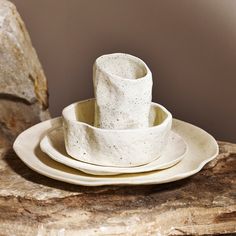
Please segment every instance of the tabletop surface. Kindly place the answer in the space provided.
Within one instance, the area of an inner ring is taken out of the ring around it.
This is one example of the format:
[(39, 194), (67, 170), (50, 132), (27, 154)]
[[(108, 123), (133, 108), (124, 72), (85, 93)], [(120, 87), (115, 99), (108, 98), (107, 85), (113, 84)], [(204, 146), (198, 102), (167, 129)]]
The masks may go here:
[(102, 235), (205, 235), (232, 234), (236, 232), (236, 144), (219, 142), (220, 153), (216, 159), (212, 161), (199, 173), (189, 178), (168, 184), (141, 186), (120, 186), (88, 187), (72, 185), (47, 178), (29, 169), (16, 155), (13, 150), (2, 147), (0, 151), (0, 235), (32, 235)]

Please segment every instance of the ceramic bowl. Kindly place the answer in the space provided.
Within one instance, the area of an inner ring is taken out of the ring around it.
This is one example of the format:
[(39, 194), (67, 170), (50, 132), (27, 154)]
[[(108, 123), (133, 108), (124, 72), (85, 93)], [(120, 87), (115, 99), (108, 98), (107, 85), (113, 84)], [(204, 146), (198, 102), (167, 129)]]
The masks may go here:
[(172, 115), (167, 109), (160, 105), (152, 102), (149, 117), (149, 128), (115, 130), (105, 129), (94, 127), (95, 98), (87, 100), (74, 103), (63, 109), (62, 113), (63, 121), (65, 145), (67, 153), (74, 158), (82, 161), (94, 164), (106, 166), (129, 167), (146, 164), (158, 158), (166, 144), (169, 132), (171, 128), (172, 120)]

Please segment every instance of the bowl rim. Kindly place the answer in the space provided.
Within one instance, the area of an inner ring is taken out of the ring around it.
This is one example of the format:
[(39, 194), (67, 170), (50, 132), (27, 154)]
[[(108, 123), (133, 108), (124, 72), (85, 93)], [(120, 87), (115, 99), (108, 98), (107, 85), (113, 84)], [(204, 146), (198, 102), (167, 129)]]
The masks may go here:
[(67, 120), (72, 123), (80, 125), (84, 125), (90, 128), (100, 132), (111, 132), (109, 133), (116, 132), (123, 133), (130, 132), (145, 131), (149, 131), (165, 126), (172, 121), (172, 114), (163, 106), (157, 103), (153, 102), (151, 102), (151, 106), (159, 107), (163, 111), (167, 114), (167, 117), (159, 124), (154, 126), (142, 128), (128, 129), (107, 129), (96, 127), (87, 123), (81, 121), (70, 119), (67, 114), (67, 110), (76, 105), (81, 103), (85, 103), (90, 101), (94, 101), (97, 99), (93, 98), (89, 98), (91, 99), (87, 99), (75, 102), (65, 107), (62, 111), (62, 115), (63, 119)]

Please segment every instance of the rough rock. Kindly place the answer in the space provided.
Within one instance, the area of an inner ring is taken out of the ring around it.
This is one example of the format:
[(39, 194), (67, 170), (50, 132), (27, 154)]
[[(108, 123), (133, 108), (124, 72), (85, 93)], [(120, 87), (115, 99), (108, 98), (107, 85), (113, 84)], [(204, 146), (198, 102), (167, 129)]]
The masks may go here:
[(19, 133), (26, 128), (36, 123), (49, 117), (48, 105), (47, 82), (42, 68), (34, 48), (33, 47), (29, 35), (23, 22), (15, 7), (11, 2), (4, 0), (0, 0), (0, 129), (1, 145), (12, 142), (16, 136)]

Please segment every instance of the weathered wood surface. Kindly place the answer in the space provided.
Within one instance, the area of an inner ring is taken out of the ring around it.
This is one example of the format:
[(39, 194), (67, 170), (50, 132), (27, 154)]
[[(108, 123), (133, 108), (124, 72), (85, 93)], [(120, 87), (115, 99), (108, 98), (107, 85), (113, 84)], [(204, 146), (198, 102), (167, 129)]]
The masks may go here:
[(47, 82), (42, 68), (32, 44), (28, 33), (22, 20), (15, 7), (11, 2), (4, 0), (0, 0), (0, 147), (8, 143), (11, 144), (15, 137), (24, 129), (49, 117), (48, 109)]
[(204, 235), (236, 233), (236, 144), (220, 142), (220, 155), (197, 174), (187, 179), (168, 184), (144, 186), (130, 186), (86, 187), (71, 185), (50, 179), (34, 172), (24, 165), (12, 150), (7, 151), (1, 148), (0, 173), (0, 235), (30, 236), (35, 235), (133, 235)]

